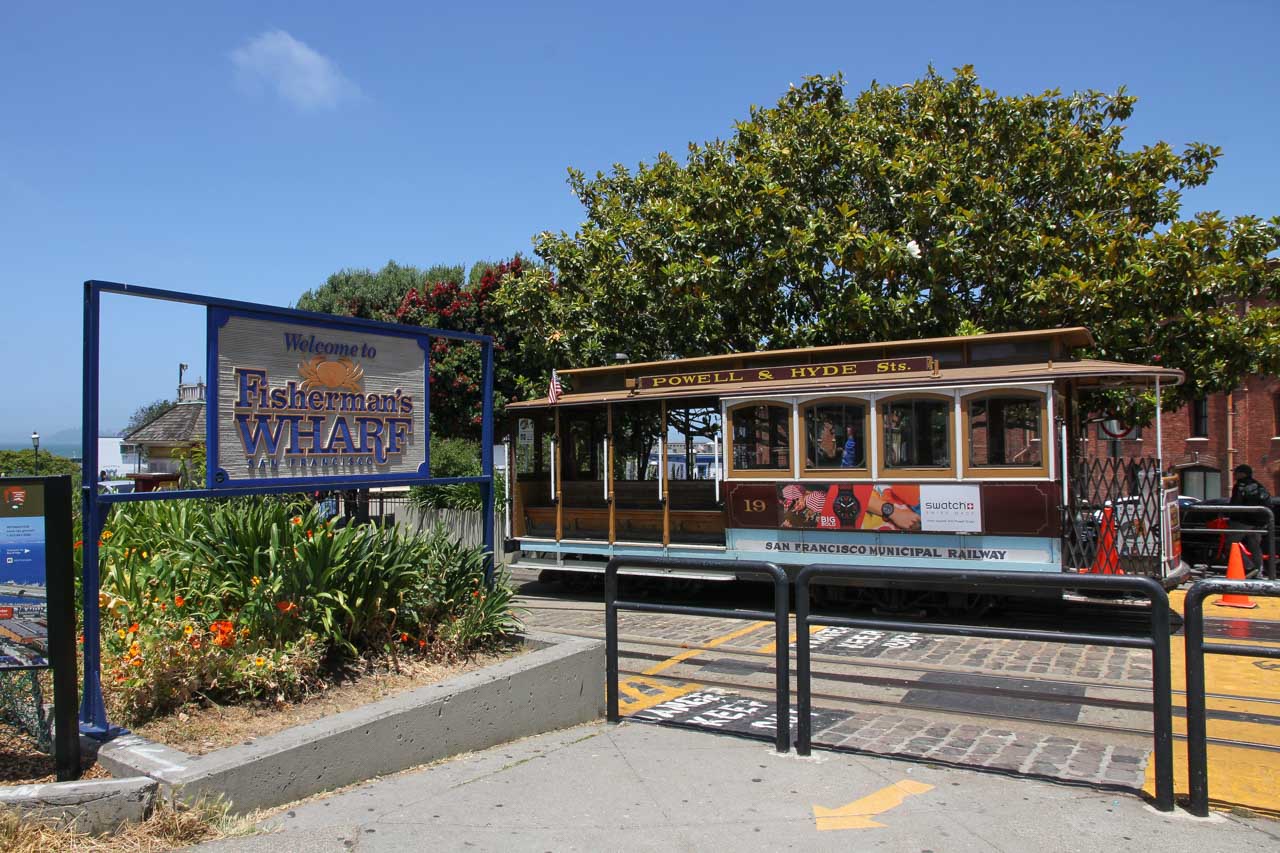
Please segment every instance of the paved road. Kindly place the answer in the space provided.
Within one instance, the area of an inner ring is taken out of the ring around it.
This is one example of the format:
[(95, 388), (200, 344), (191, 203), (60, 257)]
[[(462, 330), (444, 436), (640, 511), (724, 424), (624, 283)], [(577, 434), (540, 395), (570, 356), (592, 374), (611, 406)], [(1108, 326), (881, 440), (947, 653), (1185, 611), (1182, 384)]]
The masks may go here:
[[(814, 634), (814, 745), (1021, 773), (1074, 782), (1154, 792), (1154, 769), (1151, 765), (1151, 659), (1147, 651), (929, 635), (925, 624), (918, 632), (897, 633), (839, 628), (818, 628)], [(770, 623), (623, 612), (620, 616), (621, 712), (639, 719), (770, 738), (774, 729), (772, 627)], [(1211, 790), (1218, 802), (1272, 811), (1279, 807), (1274, 779), (1280, 776), (1280, 672), (1257, 669), (1246, 659), (1209, 657)], [(598, 592), (569, 596), (557, 585), (540, 584), (528, 573), (518, 576), (531, 627), (590, 637), (603, 637), (603, 609)], [(991, 616), (1003, 624), (1055, 629), (1144, 632), (1148, 618), (1144, 610), (1078, 602), (1057, 613), (1032, 607)], [(1280, 615), (1263, 608), (1246, 622), (1237, 613), (1215, 614), (1206, 633), (1263, 642), (1280, 641)], [(713, 584), (684, 603), (770, 609), (766, 602)], [(1175, 689), (1183, 685), (1181, 637), (1173, 641)], [(1185, 745), (1178, 742), (1178, 791), (1185, 792)], [(1175, 731), (1186, 731), (1182, 708), (1175, 708)]]
[(690, 850), (872, 850), (965, 853), (969, 851), (1086, 851), (1243, 853), (1280, 848), (1280, 823), (1219, 815), (1201, 821), (1179, 812), (1171, 817), (1154, 812), (1135, 797), (960, 769), (929, 766), (875, 757), (828, 753), (808, 759), (776, 755), (769, 746), (747, 739), (712, 735), (705, 732), (625, 722), (618, 726), (596, 723), (509, 744), (300, 804), (264, 822), (266, 834), (203, 845), (204, 851), (320, 851), (499, 850), (503, 851)]

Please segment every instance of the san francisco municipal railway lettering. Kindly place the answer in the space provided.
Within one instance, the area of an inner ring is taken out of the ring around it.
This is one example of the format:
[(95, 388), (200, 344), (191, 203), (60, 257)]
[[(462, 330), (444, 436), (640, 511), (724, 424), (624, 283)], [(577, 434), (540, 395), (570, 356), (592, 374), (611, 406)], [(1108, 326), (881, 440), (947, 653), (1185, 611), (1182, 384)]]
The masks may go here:
[(772, 552), (858, 555), (919, 558), (935, 558), (969, 560), (1006, 560), (1008, 555), (1008, 549), (924, 547), (871, 545), (863, 545), (851, 543), (832, 543), (768, 541), (764, 543), (764, 550)]
[(278, 469), (281, 464), (298, 470), (382, 465), (405, 452), (413, 431), (414, 398), (398, 388), (388, 393), (366, 393), (361, 390), (362, 369), (345, 357), (332, 362), (319, 355), (298, 367), (303, 381), (290, 381), (272, 388), (266, 369), (234, 368), (236, 394), (233, 413), (238, 436), (250, 467)]
[(673, 388), (697, 386), (726, 385), (754, 382), (780, 382), (824, 378), (845, 378), (853, 376), (872, 376), (889, 377), (893, 375), (934, 370), (934, 360), (929, 356), (894, 358), (768, 368), (724, 370), (638, 377), (638, 388)]

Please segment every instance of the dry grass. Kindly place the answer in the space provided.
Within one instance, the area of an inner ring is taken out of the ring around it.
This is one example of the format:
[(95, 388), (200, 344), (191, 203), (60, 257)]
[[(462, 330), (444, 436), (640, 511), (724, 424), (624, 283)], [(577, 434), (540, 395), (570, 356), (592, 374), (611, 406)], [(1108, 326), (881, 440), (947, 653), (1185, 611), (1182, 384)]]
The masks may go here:
[(99, 836), (59, 829), (31, 820), (22, 821), (15, 812), (0, 810), (0, 849), (9, 853), (47, 853), (51, 851), (95, 851), (99, 853), (148, 853), (175, 849), (221, 838), (251, 834), (258, 817), (256, 813), (238, 817), (229, 815), (226, 805), (219, 801), (205, 801), (192, 806), (160, 802), (149, 819), (142, 823), (128, 825), (115, 835)]
[(510, 646), (493, 651), (478, 653), (464, 660), (449, 662), (435, 662), (414, 657), (401, 658), (392, 669), (386, 660), (360, 663), (300, 703), (224, 705), (211, 702), (191, 703), (172, 713), (130, 728), (136, 734), (196, 756), (327, 717), (492, 664), (524, 651), (523, 647)]

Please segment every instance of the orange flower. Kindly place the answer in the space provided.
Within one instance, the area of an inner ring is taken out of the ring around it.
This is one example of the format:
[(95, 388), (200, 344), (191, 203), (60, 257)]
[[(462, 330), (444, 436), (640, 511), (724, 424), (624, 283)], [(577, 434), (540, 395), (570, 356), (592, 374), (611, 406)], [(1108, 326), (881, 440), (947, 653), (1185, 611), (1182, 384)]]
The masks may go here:
[(192, 648), (197, 650), (201, 648), (202, 644), (200, 638), (196, 636), (192, 636), (189, 641)]
[(140, 628), (139, 624), (135, 622), (135, 623), (131, 624), (128, 629), (128, 633), (137, 633)]
[(295, 516), (291, 519), (291, 523), (296, 526), (302, 525), (303, 519), (299, 516)]
[(78, 550), (83, 547), (83, 540), (77, 540), (74, 544), (74, 549)]
[(218, 633), (213, 639), (213, 643), (221, 648), (232, 648), (236, 642), (234, 633)]
[(479, 590), (475, 590), (472, 594), (472, 598), (476, 598), (480, 597), (481, 594)]
[(83, 644), (85, 640), (84, 641), (84, 636), (85, 635), (81, 634), (78, 637), (78, 642), (79, 644)]
[(143, 661), (142, 661), (141, 657), (135, 657), (130, 661), (130, 665), (135, 667), (139, 667), (143, 665)]
[(425, 645), (427, 644), (425, 640), (420, 639), (418, 642), (418, 647), (419, 649), (423, 649), (427, 646)]
[(114, 680), (118, 683), (124, 681), (126, 677), (124, 674), (117, 674)]
[(307, 530), (306, 532), (306, 536), (309, 541), (313, 538), (313, 531), (311, 530)]
[(403, 631), (400, 635), (400, 642), (409, 642), (409, 635)]
[(100, 548), (105, 547), (105, 543), (104, 541), (100, 539), (98, 544)]
[(297, 604), (289, 601), (281, 601), (276, 604), (277, 609), (281, 612), (287, 614), (292, 613), (298, 609)]
[(228, 620), (218, 620), (211, 623), (210, 630), (216, 634), (228, 634), (234, 632), (234, 624)]
[(131, 644), (129, 651), (129, 655), (135, 657), (140, 655), (141, 653), (140, 645), (136, 642)]
[(180, 608), (185, 605), (185, 598), (181, 594), (177, 594), (174, 598), (174, 605)]

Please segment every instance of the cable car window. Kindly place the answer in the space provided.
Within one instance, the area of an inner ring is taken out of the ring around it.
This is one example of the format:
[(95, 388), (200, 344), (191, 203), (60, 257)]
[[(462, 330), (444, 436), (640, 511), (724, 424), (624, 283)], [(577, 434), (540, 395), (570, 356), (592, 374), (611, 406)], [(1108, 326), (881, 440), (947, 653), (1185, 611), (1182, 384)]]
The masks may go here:
[(791, 468), (790, 445), (789, 439), (791, 412), (788, 407), (774, 405), (760, 404), (737, 407), (732, 413), (733, 435), (732, 447), (733, 467), (736, 471), (759, 470), (787, 470)]
[(949, 401), (930, 398), (904, 398), (885, 403), (881, 405), (884, 460), (885, 468), (945, 468), (951, 466), (950, 438), (950, 414), (953, 404)]
[(1043, 400), (1040, 396), (1012, 397), (1000, 396), (972, 400), (969, 404), (969, 464), (976, 467), (1014, 466), (1023, 467), (1039, 467), (1043, 465), (1041, 412)]
[(806, 467), (810, 469), (860, 469), (866, 467), (866, 404), (852, 403), (821, 403), (806, 407), (805, 415)]

